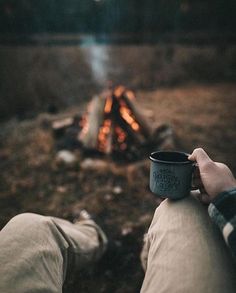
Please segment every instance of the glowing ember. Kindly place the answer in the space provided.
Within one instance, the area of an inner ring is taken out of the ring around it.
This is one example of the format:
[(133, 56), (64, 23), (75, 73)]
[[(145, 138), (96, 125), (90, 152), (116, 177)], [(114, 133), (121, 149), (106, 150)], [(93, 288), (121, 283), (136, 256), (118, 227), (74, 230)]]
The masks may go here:
[(104, 119), (104, 123), (102, 127), (100, 127), (98, 135), (98, 148), (99, 150), (104, 152), (105, 151), (107, 146), (108, 146), (107, 142), (108, 138), (111, 128), (111, 121), (110, 119), (106, 119), (105, 121)]
[(117, 136), (117, 140), (119, 143), (123, 143), (125, 140), (127, 136), (126, 133), (122, 130), (123, 129), (117, 126), (115, 129), (116, 134)]
[(91, 110), (93, 106), (93, 104), (91, 101), (88, 105), (87, 112), (86, 114), (82, 116), (82, 118), (79, 123), (79, 125), (82, 129), (79, 135), (78, 136), (79, 140), (81, 139), (88, 133), (89, 129), (88, 114)]
[(120, 145), (120, 149), (123, 151), (127, 148), (127, 144), (124, 143)]

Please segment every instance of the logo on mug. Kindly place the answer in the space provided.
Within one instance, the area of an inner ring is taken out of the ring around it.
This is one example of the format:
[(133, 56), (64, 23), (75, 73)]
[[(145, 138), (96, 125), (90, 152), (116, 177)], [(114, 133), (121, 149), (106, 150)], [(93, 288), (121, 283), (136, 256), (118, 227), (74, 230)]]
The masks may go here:
[(159, 191), (168, 191), (173, 190), (171, 191), (178, 190), (178, 189), (181, 183), (180, 184), (180, 179), (176, 176), (174, 172), (168, 169), (161, 169), (157, 171), (154, 171), (153, 173), (153, 177), (156, 187), (157, 187), (161, 190)]

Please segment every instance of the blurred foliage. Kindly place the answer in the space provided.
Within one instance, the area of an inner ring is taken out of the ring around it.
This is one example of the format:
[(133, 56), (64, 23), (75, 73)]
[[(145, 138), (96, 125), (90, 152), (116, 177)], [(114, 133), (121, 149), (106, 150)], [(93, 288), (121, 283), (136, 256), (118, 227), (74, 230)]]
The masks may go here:
[(0, 32), (5, 33), (24, 33), (59, 32), (101, 33), (147, 32), (152, 32), (208, 30), (222, 30), (233, 31), (236, 26), (236, 20), (235, 16), (236, 6), (236, 0), (157, 0), (54, 0), (0, 0)]

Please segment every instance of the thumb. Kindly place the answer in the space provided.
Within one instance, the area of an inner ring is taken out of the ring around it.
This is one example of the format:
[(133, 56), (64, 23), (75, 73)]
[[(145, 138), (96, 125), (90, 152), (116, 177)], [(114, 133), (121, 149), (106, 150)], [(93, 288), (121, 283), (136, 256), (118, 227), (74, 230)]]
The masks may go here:
[(192, 161), (196, 161), (198, 164), (200, 168), (203, 163), (204, 163), (204, 164), (208, 162), (211, 162), (212, 161), (206, 152), (201, 148), (196, 148), (198, 149), (195, 149), (191, 155), (189, 155), (188, 159)]

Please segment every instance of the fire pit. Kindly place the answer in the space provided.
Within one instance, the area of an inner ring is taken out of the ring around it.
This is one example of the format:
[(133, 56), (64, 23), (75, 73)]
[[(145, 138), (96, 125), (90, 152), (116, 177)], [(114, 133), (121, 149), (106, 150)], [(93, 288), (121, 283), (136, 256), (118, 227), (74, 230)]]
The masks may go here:
[[(152, 125), (142, 113), (137, 104), (134, 92), (122, 86), (117, 86), (106, 90), (99, 95), (94, 97), (89, 104), (87, 110), (81, 117), (67, 118), (61, 121), (54, 121), (53, 128), (56, 134), (64, 135), (64, 142), (70, 140), (73, 146), (82, 148), (85, 153), (93, 153), (109, 155), (114, 159), (136, 160), (148, 155), (149, 151), (156, 148), (161, 149), (173, 148), (173, 135), (171, 127), (165, 124), (154, 127)], [(65, 149), (66, 142), (63, 146)]]

